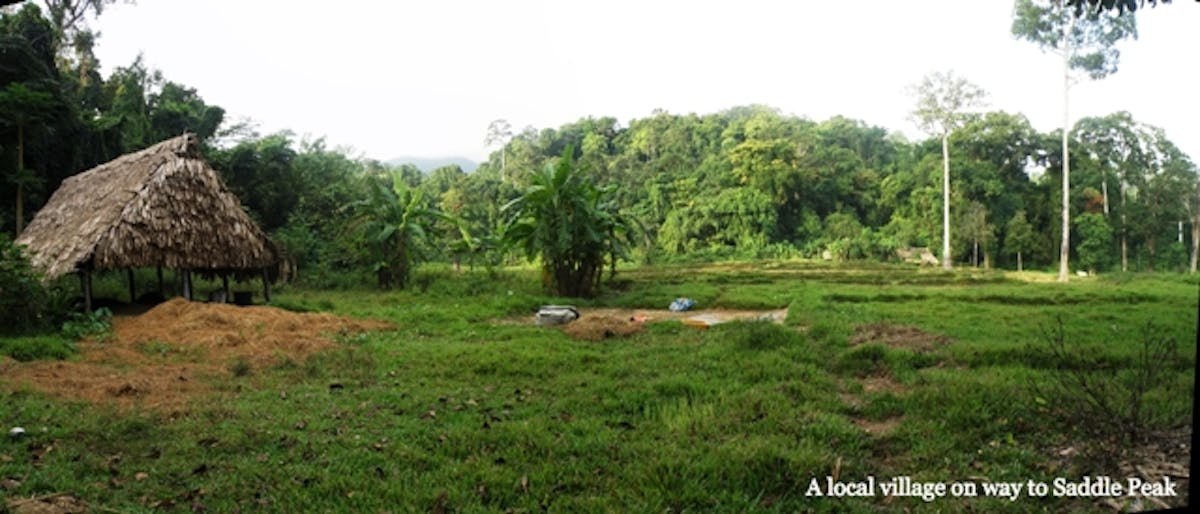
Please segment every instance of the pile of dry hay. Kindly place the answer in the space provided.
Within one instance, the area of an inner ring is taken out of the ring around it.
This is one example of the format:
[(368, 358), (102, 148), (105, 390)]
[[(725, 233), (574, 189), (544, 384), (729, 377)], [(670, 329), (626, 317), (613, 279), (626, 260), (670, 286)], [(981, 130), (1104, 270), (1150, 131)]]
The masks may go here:
[(232, 305), (195, 303), (176, 298), (137, 316), (113, 318), (112, 336), (102, 341), (80, 342), (80, 359), (71, 361), (8, 363), (0, 385), (12, 389), (28, 386), (56, 397), (98, 403), (135, 404), (150, 408), (174, 408), (191, 397), (212, 390), (209, 381), (197, 379), (229, 375), (235, 363), (246, 371), (262, 369), (286, 359), (301, 361), (309, 355), (335, 345), (333, 337), (392, 327), (389, 323), (343, 318), (324, 313), (296, 313), (268, 306), (237, 307)]

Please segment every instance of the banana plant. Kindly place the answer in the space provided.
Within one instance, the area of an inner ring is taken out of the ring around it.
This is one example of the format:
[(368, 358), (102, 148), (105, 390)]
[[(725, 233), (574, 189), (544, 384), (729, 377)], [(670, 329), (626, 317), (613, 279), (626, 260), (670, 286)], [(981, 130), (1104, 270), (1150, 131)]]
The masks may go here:
[(423, 194), (419, 189), (409, 187), (397, 171), (387, 175), (372, 178), (367, 198), (349, 205), (357, 212), (352, 225), (361, 231), (364, 240), (372, 251), (375, 262), (373, 268), (377, 275), (379, 286), (384, 289), (397, 288), (402, 289), (407, 286), (413, 267), (423, 258), (422, 245), (427, 243), (429, 230), (435, 221), (449, 219), (446, 215), (428, 206)]
[(617, 259), (625, 256), (631, 226), (621, 214), (614, 199), (615, 186), (599, 188), (587, 180), (574, 164), (572, 147), (568, 147), (557, 161), (532, 174), (530, 184), (520, 196), (501, 208), (511, 216), (505, 234), (507, 242), (523, 250), (529, 260), (541, 259), (544, 285), (560, 296), (581, 297), (594, 297), (600, 284), (605, 257), (610, 257), (614, 266)]

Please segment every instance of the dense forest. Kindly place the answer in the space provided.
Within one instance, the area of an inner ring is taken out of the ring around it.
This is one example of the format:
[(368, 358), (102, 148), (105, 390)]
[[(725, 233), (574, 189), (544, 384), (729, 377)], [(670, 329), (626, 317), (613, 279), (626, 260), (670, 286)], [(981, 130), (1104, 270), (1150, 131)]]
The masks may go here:
[[(204, 140), (206, 157), (251, 214), (284, 248), (304, 280), (354, 272), (379, 278), (382, 284), (403, 286), (407, 270), (394, 270), (389, 255), (399, 246), (408, 260), (438, 260), (464, 265), (497, 265), (521, 258), (503, 235), (513, 227), (514, 210), (504, 208), (527, 192), (541, 171), (564, 159), (593, 186), (590, 190), (627, 221), (625, 245), (604, 249), (636, 262), (740, 258), (897, 259), (897, 249), (943, 247), (943, 137), (911, 142), (894, 130), (839, 116), (817, 122), (761, 105), (737, 106), (712, 114), (655, 112), (626, 123), (610, 117), (589, 117), (555, 128), (513, 130), (501, 119), (479, 133), (495, 151), (473, 172), (449, 165), (426, 173), (411, 165), (392, 166), (289, 133), (258, 134), (249, 123), (227, 119), (224, 109), (205, 102), (198, 91), (165, 77), (139, 58), (103, 77), (92, 50), (96, 37), (78, 22), (80, 16), (109, 2), (50, 2), (46, 10), (31, 2), (8, 8), (0, 19), (0, 204), (0, 228), (11, 237), (23, 227), (65, 177), (188, 130)], [(1160, 129), (1140, 122), (1129, 112), (1080, 119), (1069, 132), (1072, 268), (1096, 271), (1195, 271), (1200, 215), (1197, 167)], [(1038, 132), (1021, 113), (991, 111), (965, 116), (945, 140), (949, 158), (951, 250), (955, 266), (1050, 268), (1059, 261), (1063, 134)]]

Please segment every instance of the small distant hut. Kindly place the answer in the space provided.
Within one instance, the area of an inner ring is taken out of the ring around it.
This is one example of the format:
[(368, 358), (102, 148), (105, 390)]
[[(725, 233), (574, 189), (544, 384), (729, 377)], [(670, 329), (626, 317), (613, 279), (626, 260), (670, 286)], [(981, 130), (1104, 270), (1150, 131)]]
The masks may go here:
[(268, 268), (280, 262), (280, 251), (245, 212), (236, 196), (232, 194), (200, 154), (196, 135), (184, 134), (67, 178), (15, 241), (27, 247), (32, 266), (43, 274), (45, 281), (70, 273), (79, 273), (87, 309), (91, 309), (91, 273), (106, 270), (128, 270), (131, 302), (137, 294), (132, 274), (135, 268), (157, 268), (159, 292), (163, 287), (162, 269), (176, 269), (185, 298), (192, 299), (191, 273), (222, 277), (227, 300), (229, 275), (239, 278), (262, 277), (265, 300), (271, 300)]

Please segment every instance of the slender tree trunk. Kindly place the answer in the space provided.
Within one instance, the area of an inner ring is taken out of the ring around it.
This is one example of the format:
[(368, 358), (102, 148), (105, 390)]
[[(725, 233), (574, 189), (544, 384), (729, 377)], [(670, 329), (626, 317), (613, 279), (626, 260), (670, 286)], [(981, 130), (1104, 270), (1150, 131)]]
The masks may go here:
[(1019, 272), (1023, 271), (1022, 253), (1019, 251), (1017, 252), (1018, 270)]
[(90, 270), (81, 270), (79, 274), (81, 282), (81, 286), (83, 297), (85, 312), (90, 314), (92, 311), (92, 287)]
[(942, 137), (942, 148), (944, 169), (943, 178), (943, 250), (942, 254), (943, 262), (943, 269), (950, 270), (952, 266), (950, 239), (950, 175), (948, 145), (949, 132), (945, 132)]
[(1191, 250), (1189, 272), (1193, 274), (1197, 273), (1197, 259), (1200, 252), (1200, 179), (1196, 183), (1196, 195), (1192, 197), (1190, 202), (1191, 208), (1188, 213), (1191, 215)]
[(1155, 271), (1156, 252), (1156, 237), (1148, 237), (1146, 242), (1148, 257), (1148, 271), (1153, 272)]
[(1126, 215), (1126, 189), (1123, 182), (1122, 184), (1121, 191), (1121, 205), (1122, 209), (1121, 216), (1120, 239), (1122, 272), (1128, 272), (1128, 267)]
[(1190, 273), (1195, 274), (1197, 271), (1197, 260), (1200, 253), (1200, 205), (1198, 205), (1193, 216), (1191, 231), (1191, 242)]
[(16, 229), (15, 236), (19, 236), (23, 230), (24, 224), (23, 185), (24, 155), (23, 132), (23, 125), (17, 124), (18, 141), (17, 152), (18, 166), (17, 170), (18, 178), (16, 185), (16, 203), (15, 207), (16, 225)]
[(1065, 282), (1069, 280), (1070, 216), (1069, 212), (1070, 198), (1069, 175), (1069, 100), (1070, 78), (1070, 60), (1071, 50), (1069, 37), (1073, 29), (1075, 21), (1074, 17), (1064, 5), (1064, 14), (1070, 19), (1064, 26), (1062, 37), (1064, 47), (1062, 56), (1063, 74), (1063, 121), (1062, 144), (1062, 237), (1060, 249), (1060, 263), (1058, 281)]
[(193, 299), (192, 285), (191, 278), (191, 274), (190, 269), (183, 269), (182, 272), (182, 286), (183, 294), (184, 298), (190, 301)]
[(270, 304), (271, 300), (271, 282), (268, 269), (263, 267), (261, 270), (261, 277), (263, 288), (264, 299), (264, 303)]
[(978, 268), (978, 249), (979, 247), (977, 238), (973, 239), (972, 264), (973, 267)]

